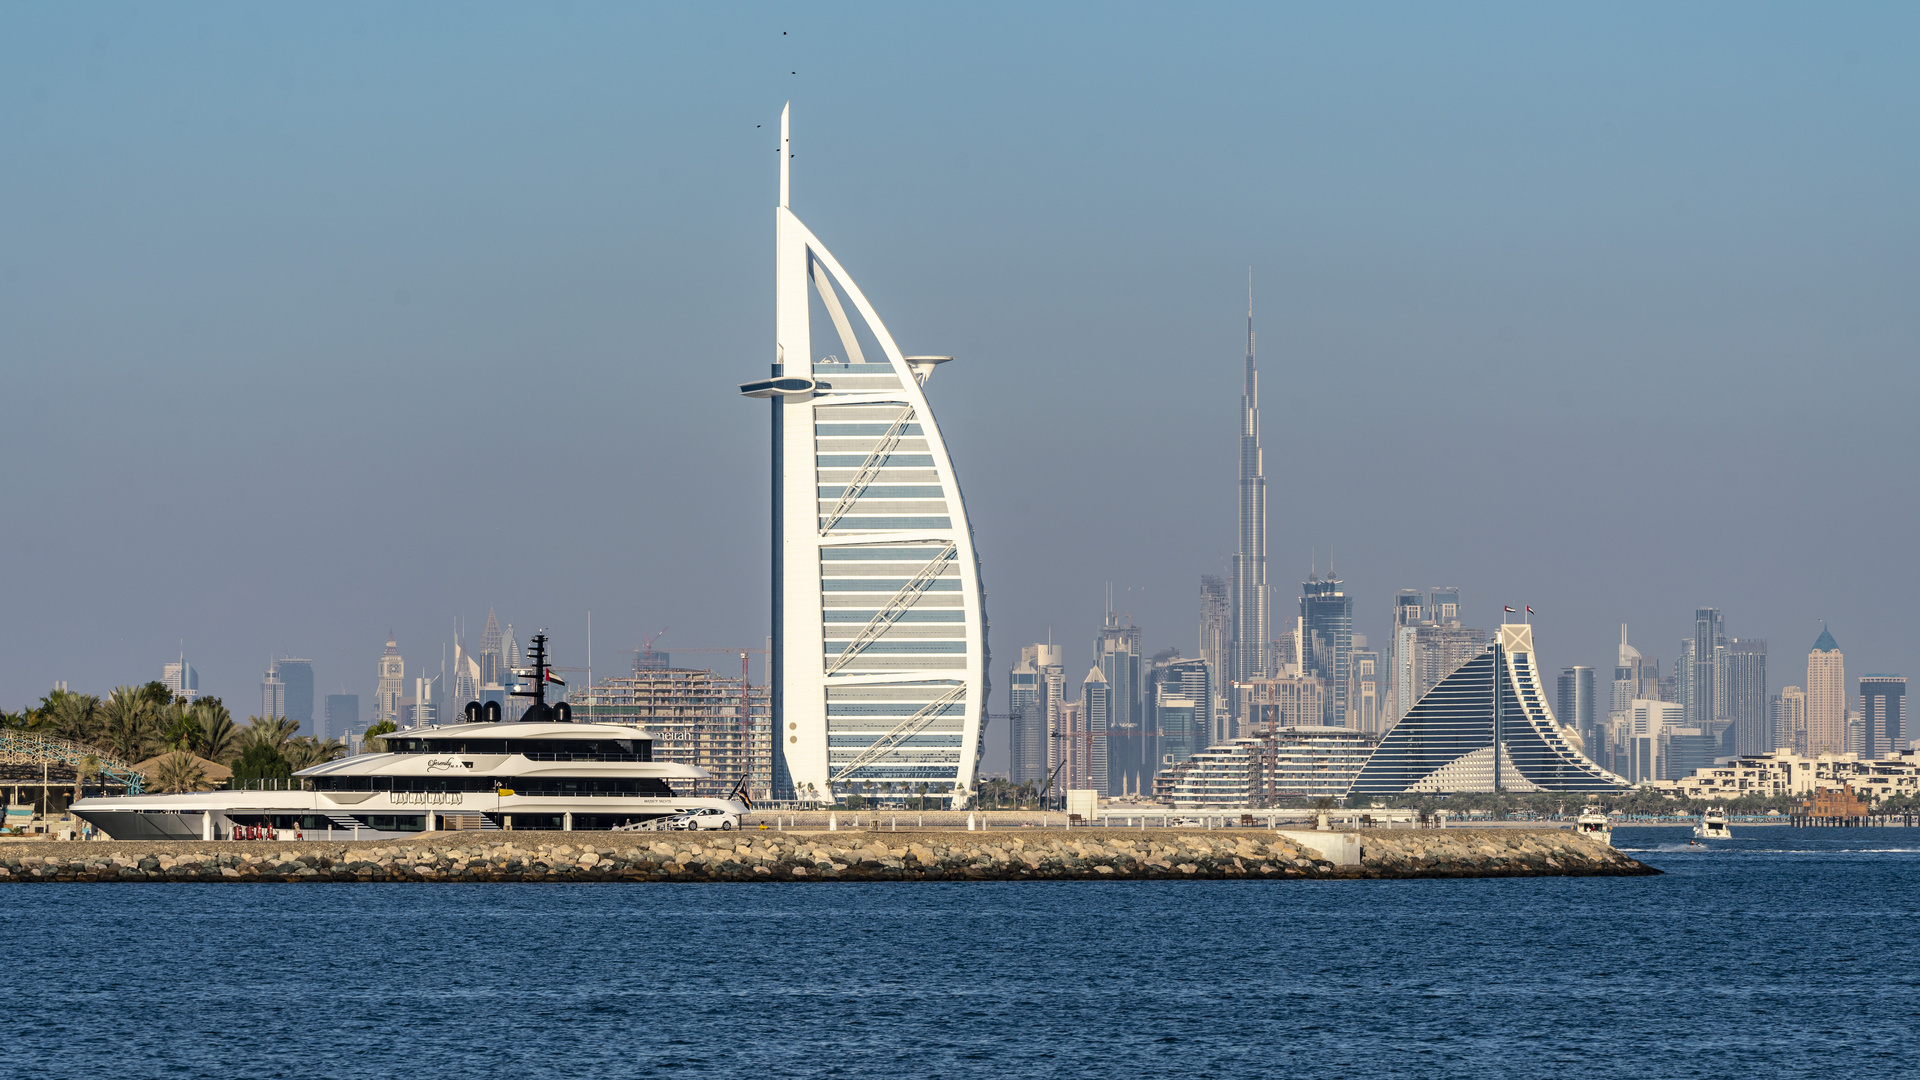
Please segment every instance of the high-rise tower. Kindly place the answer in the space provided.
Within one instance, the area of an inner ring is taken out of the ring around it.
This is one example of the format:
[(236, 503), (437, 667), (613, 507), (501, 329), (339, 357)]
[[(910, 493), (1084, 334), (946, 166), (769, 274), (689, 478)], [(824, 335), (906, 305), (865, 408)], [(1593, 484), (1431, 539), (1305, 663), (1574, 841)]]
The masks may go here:
[(1866, 727), (1865, 756), (1872, 760), (1886, 759), (1907, 751), (1910, 747), (1905, 721), (1904, 701), (1906, 680), (1903, 676), (1884, 674), (1867, 674), (1859, 680), (1863, 719)]
[[(1145, 721), (1141, 690), (1143, 669), (1142, 631), (1130, 621), (1123, 627), (1109, 599), (1108, 613), (1095, 645), (1096, 665), (1104, 677), (1107, 687), (1102, 726), (1106, 761), (1103, 772), (1110, 786), (1102, 789), (1105, 794), (1116, 795), (1150, 791), (1155, 759), (1150, 729)], [(1089, 704), (1088, 721), (1097, 716)]]
[[(740, 385), (743, 396), (771, 400), (773, 479), (771, 712), (778, 743), (798, 800), (824, 804), (844, 794), (935, 793), (962, 807), (972, 796), (988, 696), (987, 626), (972, 533), (954, 468), (922, 387), (945, 356), (905, 356), (850, 275), (789, 208), (789, 113), (782, 111), (776, 234), (776, 339), (771, 376)], [(832, 326), (816, 350), (811, 306), (817, 301)]]
[(386, 643), (378, 665), (379, 675), (376, 692), (373, 723), (391, 722), (397, 725), (401, 722), (401, 703), (404, 697), (404, 661), (397, 647), (397, 640), (391, 635)]
[(1804, 752), (1810, 755), (1845, 752), (1846, 746), (1847, 705), (1843, 654), (1825, 625), (1808, 656), (1805, 725), (1807, 745)]
[(1232, 624), (1232, 662), (1228, 677), (1236, 683), (1269, 674), (1268, 652), (1270, 616), (1266, 571), (1266, 495), (1260, 435), (1251, 278), (1250, 272), (1247, 330), (1240, 441), (1238, 547), (1233, 561), (1230, 600)]
[(1353, 726), (1348, 716), (1351, 673), (1353, 613), (1352, 599), (1344, 594), (1343, 583), (1331, 569), (1325, 580), (1312, 573), (1302, 587), (1300, 602), (1301, 649), (1309, 670), (1326, 681), (1323, 723), (1336, 726)]

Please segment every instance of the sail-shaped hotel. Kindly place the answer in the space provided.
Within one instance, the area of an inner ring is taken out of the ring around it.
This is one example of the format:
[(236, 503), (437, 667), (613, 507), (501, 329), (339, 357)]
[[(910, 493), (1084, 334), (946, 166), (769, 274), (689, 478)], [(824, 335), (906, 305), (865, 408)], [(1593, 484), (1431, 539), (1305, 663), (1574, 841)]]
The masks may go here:
[[(980, 574), (960, 485), (922, 387), (945, 356), (905, 356), (852, 278), (790, 208), (789, 117), (782, 110), (779, 205), (776, 210), (776, 342), (771, 377), (740, 385), (744, 396), (771, 399), (773, 478), (771, 712), (793, 797), (804, 802), (832, 802), (836, 795), (934, 794), (965, 806), (972, 794), (987, 700), (987, 627)], [(812, 338), (815, 298), (833, 331), (819, 351)]]

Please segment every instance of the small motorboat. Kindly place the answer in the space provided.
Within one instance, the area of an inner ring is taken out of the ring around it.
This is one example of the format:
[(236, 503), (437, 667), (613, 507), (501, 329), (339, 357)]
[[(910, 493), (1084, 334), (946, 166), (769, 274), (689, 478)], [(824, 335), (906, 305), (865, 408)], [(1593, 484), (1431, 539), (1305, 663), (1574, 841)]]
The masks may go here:
[(1731, 833), (1728, 827), (1726, 815), (1723, 811), (1710, 809), (1702, 814), (1699, 822), (1693, 830), (1693, 836), (1698, 840), (1717, 839), (1731, 839)]

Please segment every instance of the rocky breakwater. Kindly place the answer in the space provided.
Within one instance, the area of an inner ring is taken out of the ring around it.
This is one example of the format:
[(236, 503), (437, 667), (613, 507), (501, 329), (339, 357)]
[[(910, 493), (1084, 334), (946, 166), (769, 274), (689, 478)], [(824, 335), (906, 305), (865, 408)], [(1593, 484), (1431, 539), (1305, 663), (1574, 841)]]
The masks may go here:
[(0, 844), (0, 882), (529, 882), (596, 881), (740, 882), (1190, 879), (1297, 879), (1634, 875), (1660, 872), (1616, 851), (1563, 830), (1437, 830), (1361, 832), (1358, 864), (1322, 857), (1339, 846), (1310, 835), (1296, 840), (1265, 830), (1010, 830), (976, 833), (942, 830), (789, 833), (762, 831), (691, 834), (430, 834), (404, 841), (332, 842), (124, 842)]

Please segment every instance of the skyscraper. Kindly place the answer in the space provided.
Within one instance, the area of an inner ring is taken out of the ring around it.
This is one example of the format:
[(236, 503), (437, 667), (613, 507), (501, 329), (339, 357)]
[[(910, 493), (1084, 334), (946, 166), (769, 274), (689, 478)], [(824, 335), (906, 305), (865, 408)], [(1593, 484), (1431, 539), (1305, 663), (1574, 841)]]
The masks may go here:
[(1385, 669), (1379, 652), (1365, 648), (1366, 636), (1355, 632), (1353, 636), (1352, 669), (1349, 697), (1349, 726), (1371, 734), (1383, 734), (1385, 729)]
[(451, 684), (450, 709), (457, 712), (467, 703), (480, 700), (481, 665), (467, 648), (464, 636), (455, 634), (453, 667), (450, 674)]
[(280, 714), (299, 724), (299, 734), (314, 735), (314, 679), (312, 661), (308, 659), (280, 658), (273, 665), (284, 688), (284, 711)]
[(1147, 694), (1151, 695), (1153, 705), (1149, 722), (1156, 734), (1155, 764), (1152, 771), (1157, 773), (1170, 763), (1182, 761), (1210, 745), (1213, 726), (1211, 680), (1215, 669), (1203, 661), (1172, 658), (1163, 665), (1156, 664)]
[(1806, 710), (1807, 754), (1844, 753), (1846, 749), (1847, 701), (1843, 656), (1830, 632), (1824, 627), (1809, 654), (1806, 694)]
[(1019, 660), (1011, 670), (1009, 692), (1009, 722), (1010, 780), (1015, 784), (1029, 782), (1044, 783), (1050, 771), (1049, 754), (1050, 728), (1057, 715), (1058, 674), (1062, 663), (1062, 646), (1037, 643), (1022, 647)]
[(1681, 705), (1682, 724), (1689, 723), (1694, 713), (1694, 687), (1696, 672), (1694, 663), (1695, 639), (1690, 637), (1680, 641), (1678, 654), (1672, 666), (1670, 681), (1673, 685), (1671, 694), (1662, 693), (1662, 698)]
[(1557, 684), (1557, 706), (1559, 723), (1578, 732), (1584, 741), (1589, 756), (1597, 762), (1604, 760), (1601, 755), (1602, 735), (1596, 705), (1597, 682), (1595, 670), (1588, 666), (1576, 665), (1562, 669)]
[(1762, 639), (1734, 639), (1726, 645), (1717, 678), (1720, 686), (1725, 718), (1733, 727), (1735, 753), (1742, 755), (1759, 755), (1774, 749), (1770, 724), (1766, 660), (1768, 643)]
[(1230, 592), (1227, 580), (1217, 575), (1201, 575), (1201, 613), (1198, 648), (1199, 659), (1209, 665), (1211, 686), (1216, 699), (1211, 703), (1215, 708), (1226, 708), (1226, 686), (1228, 681), (1233, 637)]
[(491, 608), (482, 635), (478, 660), (480, 668), (479, 683), (483, 686), (501, 687), (506, 682), (504, 646), (502, 633), (494, 612)]
[[(987, 625), (979, 564), (955, 468), (923, 387), (945, 356), (905, 356), (851, 276), (790, 208), (789, 114), (783, 110), (776, 231), (776, 337), (771, 376), (740, 384), (743, 396), (770, 401), (773, 487), (771, 708), (787, 772), (801, 801), (826, 804), (854, 785), (922, 784), (961, 807), (971, 800), (988, 695)], [(815, 347), (812, 306), (816, 297), (832, 325), (821, 344), (838, 351), (824, 356)], [(862, 340), (881, 351), (869, 361)], [(865, 327), (858, 335), (847, 306)]]
[(1904, 721), (1905, 677), (1896, 675), (1871, 674), (1860, 677), (1860, 691), (1866, 739), (1866, 756), (1873, 760), (1887, 759), (1909, 749), (1909, 736)]
[(1348, 717), (1353, 644), (1352, 639), (1353, 613), (1352, 600), (1343, 592), (1343, 583), (1330, 568), (1328, 577), (1322, 580), (1312, 573), (1302, 587), (1300, 602), (1302, 650), (1309, 672), (1321, 678), (1327, 686), (1323, 724), (1335, 726), (1351, 725)]
[(396, 638), (390, 637), (387, 641), (378, 664), (378, 678), (373, 719), (374, 724), (391, 723), (398, 727), (403, 719), (401, 705), (406, 693), (404, 678), (404, 661), (398, 650)]
[(1806, 696), (1804, 690), (1797, 686), (1786, 686), (1773, 702), (1773, 717), (1775, 749), (1789, 749), (1801, 755), (1808, 754), (1808, 743), (1806, 725)]
[(437, 677), (426, 675), (424, 669), (413, 679), (413, 694), (406, 700), (410, 703), (406, 709), (405, 726), (414, 727), (433, 724), (438, 718), (437, 700), (438, 696)]
[(162, 682), (178, 697), (191, 701), (198, 696), (198, 680), (197, 673), (185, 659), (183, 653), (178, 661), (164, 665)]
[(1390, 728), (1420, 700), (1429, 690), (1484, 649), (1487, 635), (1478, 629), (1462, 627), (1459, 589), (1449, 587), (1431, 589), (1424, 599), (1416, 590), (1401, 590), (1396, 596), (1394, 636), (1387, 655), (1389, 704), (1386, 726)]
[(1629, 644), (1627, 624), (1622, 623), (1608, 711), (1609, 716), (1626, 712), (1632, 699), (1648, 697), (1639, 689), (1639, 676), (1641, 653)]
[(326, 695), (324, 728), (317, 733), (321, 739), (345, 739), (359, 729), (359, 695), (341, 693)]
[(268, 671), (263, 678), (261, 686), (261, 702), (259, 716), (264, 718), (281, 717), (286, 716), (286, 688), (284, 682), (278, 676), (276, 662), (270, 658)]
[(1112, 687), (1098, 666), (1090, 670), (1082, 685), (1081, 731), (1075, 741), (1077, 786), (1105, 793), (1110, 791), (1108, 740), (1110, 710), (1113, 699)]
[(1727, 641), (1721, 611), (1716, 608), (1697, 608), (1695, 614), (1695, 631), (1691, 648), (1692, 676), (1689, 682), (1690, 694), (1686, 701), (1688, 726), (1705, 730), (1714, 722), (1724, 718), (1723, 701), (1718, 673)]
[(1238, 548), (1233, 560), (1230, 599), (1232, 627), (1232, 668), (1227, 674), (1230, 682), (1241, 682), (1269, 674), (1267, 655), (1270, 616), (1266, 569), (1266, 495), (1259, 425), (1258, 391), (1250, 277), (1240, 442)]
[[(1111, 795), (1150, 790), (1154, 761), (1142, 706), (1142, 683), (1143, 667), (1141, 629), (1130, 624), (1122, 626), (1110, 603), (1103, 627), (1096, 641), (1096, 663), (1108, 687), (1108, 701), (1104, 718), (1104, 746), (1108, 759), (1104, 771), (1112, 787), (1101, 789)], [(1095, 716), (1089, 708), (1088, 718)]]

